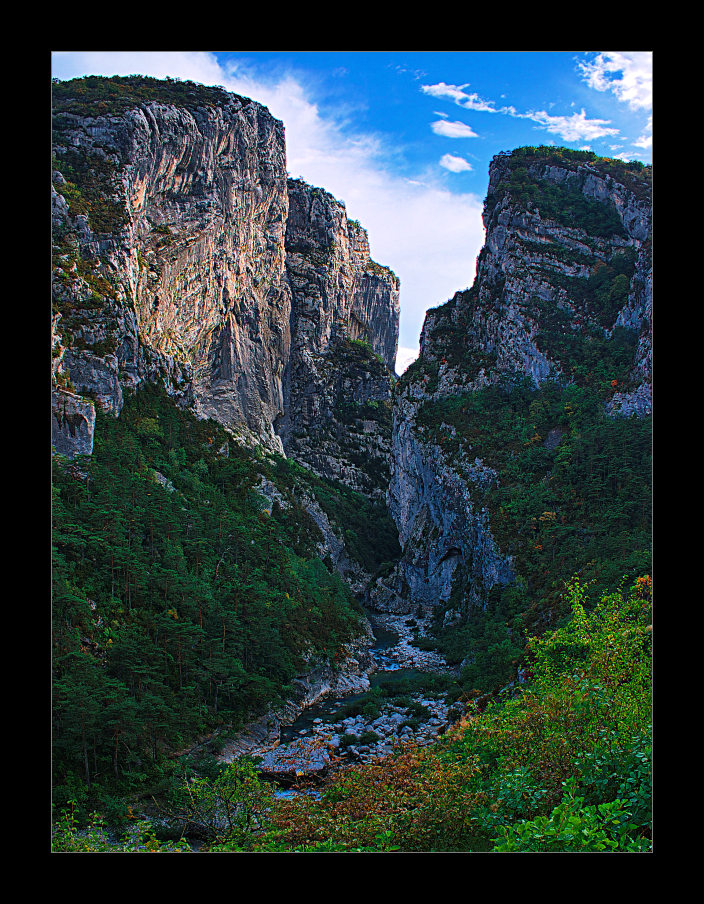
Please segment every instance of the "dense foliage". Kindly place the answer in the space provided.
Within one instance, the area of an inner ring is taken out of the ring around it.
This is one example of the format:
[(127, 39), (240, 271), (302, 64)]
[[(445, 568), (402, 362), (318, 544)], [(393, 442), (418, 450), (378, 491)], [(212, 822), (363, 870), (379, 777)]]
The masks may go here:
[[(565, 603), (571, 615), (563, 627), (529, 640), (530, 680), (511, 698), (496, 701), (482, 712), (469, 706), (466, 717), (432, 746), (399, 745), (393, 754), (370, 764), (345, 770), (326, 785), (318, 799), (302, 794), (291, 800), (274, 800), (245, 759), (194, 780), (187, 777), (174, 794), (170, 812), (177, 813), (183, 824), (199, 825), (208, 851), (312, 852), (471, 851), (522, 852), (649, 852), (652, 848), (652, 581), (643, 575), (627, 586), (602, 594), (590, 612), (587, 608), (588, 588), (574, 578), (565, 589)], [(148, 824), (134, 822), (125, 840), (109, 843), (97, 817), (82, 829), (70, 809), (56, 822), (54, 851), (152, 850), (168, 853), (176, 848), (173, 842), (158, 842)]]
[[(499, 203), (508, 194), (518, 203), (527, 208), (538, 208), (542, 217), (553, 219), (564, 226), (576, 226), (586, 231), (589, 235), (606, 237), (625, 234), (613, 203), (604, 203), (585, 197), (580, 186), (590, 169), (595, 169), (624, 185), (641, 200), (649, 197), (653, 169), (637, 161), (623, 161), (618, 159), (601, 157), (592, 152), (549, 146), (525, 146), (497, 156), (496, 161), (498, 166), (507, 171), (488, 194), (484, 209), (486, 223)], [(558, 167), (576, 174), (569, 182), (547, 184), (540, 176), (547, 167)]]
[[(560, 629), (530, 641), (532, 679), (514, 698), (493, 704), (482, 713), (469, 709), (466, 718), (431, 747), (401, 746), (385, 759), (340, 773), (317, 800), (303, 794), (290, 801), (272, 801), (245, 761), (182, 791), (185, 819), (205, 818), (205, 826), (221, 826), (210, 830), (210, 850), (286, 852), (492, 851), (499, 852), (649, 852), (652, 848), (652, 584), (644, 575), (628, 586), (602, 595), (591, 613), (585, 607), (587, 588), (574, 579), (565, 590), (571, 619)], [(61, 849), (74, 850), (89, 843), (66, 816), (55, 841)], [(239, 814), (229, 822), (206, 816), (214, 809)], [(104, 850), (104, 838), (98, 837), (92, 849)]]
[[(473, 459), (476, 455), (501, 474), (501, 480), (478, 494), (478, 502), (489, 509), (493, 532), (502, 551), (513, 556), (518, 581), (504, 587), (495, 586), (482, 615), (463, 626), (438, 631), (441, 649), (457, 663), (472, 653), (464, 677), (468, 685), (491, 691), (502, 674), (507, 680), (519, 660), (526, 632), (561, 616), (560, 592), (565, 580), (578, 571), (587, 582), (593, 580), (595, 594), (617, 583), (625, 575), (629, 580), (650, 569), (652, 498), (652, 418), (606, 418), (600, 389), (606, 377), (621, 373), (611, 368), (608, 354), (600, 362), (603, 378), (593, 377), (598, 388), (549, 382), (537, 389), (527, 380), (513, 380), (472, 393), (429, 404), (418, 418), (427, 436), (456, 457), (460, 448)], [(462, 602), (453, 598), (447, 608)]]
[[(634, 253), (624, 250), (593, 267), (588, 278), (549, 276), (569, 297), (568, 308), (528, 297), (537, 346), (561, 367), (538, 388), (530, 380), (507, 376), (475, 392), (431, 400), (420, 409), (416, 425), (423, 441), (439, 448), (458, 469), (479, 457), (501, 480), (476, 489), (475, 503), (486, 508), (498, 546), (511, 559), (518, 578), (489, 592), (481, 611), (467, 611), (461, 571), (448, 605), (439, 607), (431, 641), (458, 670), (437, 680), (437, 691), (465, 700), (468, 715), (439, 742), (427, 747), (401, 746), (388, 758), (339, 773), (318, 798), (275, 799), (248, 759), (225, 766), (200, 760), (196, 774), (180, 754), (201, 737), (223, 736), (290, 695), (293, 679), (318, 659), (338, 664), (359, 628), (360, 607), (329, 561), (319, 559), (317, 527), (302, 501), (316, 499), (354, 558), (371, 577), (386, 573), (400, 554), (396, 530), (385, 506), (287, 460), (238, 447), (213, 421), (198, 421), (153, 386), (128, 397), (119, 419), (98, 411), (93, 456), (53, 460), (52, 503), (54, 852), (183, 852), (185, 843), (156, 837), (154, 828), (134, 814), (152, 794), (183, 829), (196, 828), (208, 851), (498, 851), (649, 851), (651, 846), (651, 418), (606, 418), (605, 406), (616, 391), (628, 390), (637, 335), (613, 325), (636, 270)], [(61, 142), (73, 114), (97, 117), (152, 100), (196, 107), (233, 100), (220, 89), (133, 76), (54, 83), (55, 183), (72, 216), (85, 215), (94, 232), (118, 232), (127, 222), (117, 180), (120, 161), (114, 153), (80, 154)], [(638, 193), (650, 176), (642, 167), (555, 148), (522, 148), (510, 155), (510, 174), (487, 200), (486, 215), (506, 194), (564, 226), (580, 225), (595, 240), (622, 234), (614, 208), (586, 198), (574, 184), (541, 186), (535, 172), (549, 164), (576, 169), (597, 165)], [(80, 328), (115, 299), (115, 288), (78, 251), (75, 238), (58, 228), (54, 234), (55, 312), (73, 348), (87, 347)], [(456, 318), (436, 311), (433, 339), (447, 362), (470, 377), (495, 365), (495, 354), (476, 353), (481, 297), (475, 286), (455, 298), (464, 302)], [(382, 399), (353, 404), (340, 392), (333, 409), (344, 455), (383, 487), (389, 466), (359, 440), (368, 422), (391, 435), (391, 406)], [(412, 678), (405, 684), (379, 684), (366, 698), (339, 708), (338, 721), (355, 712), (378, 713), (382, 701), (411, 693)], [(384, 369), (367, 342), (349, 340), (342, 352), (350, 376)], [(424, 354), (397, 385), (423, 380), (425, 393), (435, 391), (441, 361)], [(428, 712), (408, 696), (408, 717), (423, 720)], [(446, 611), (459, 610), (463, 618), (447, 626)], [(94, 353), (112, 351), (108, 332)], [(507, 685), (520, 664), (523, 683)], [(313, 440), (325, 440), (325, 418)]]
[[(417, 383), (428, 397), (415, 420), (423, 441), (436, 447), (460, 473), (478, 459), (497, 473), (497, 480), (481, 487), (469, 479), (475, 506), (488, 510), (492, 534), (503, 554), (510, 557), (517, 580), (503, 587), (496, 585), (464, 623), (442, 627), (446, 610), (468, 614), (464, 588), (471, 563), (457, 574), (450, 601), (438, 610), (435, 630), (437, 645), (451, 662), (462, 664), (461, 684), (467, 690), (490, 692), (515, 676), (528, 634), (558, 623), (563, 614), (561, 588), (571, 575), (579, 573), (595, 594), (651, 570), (652, 418), (607, 416), (606, 409), (614, 395), (635, 389), (633, 368), (639, 336), (638, 330), (617, 325), (617, 313), (640, 291), (637, 258), (648, 253), (617, 241), (606, 254), (604, 241), (622, 233), (615, 207), (583, 196), (581, 185), (591, 170), (627, 186), (640, 199), (647, 197), (650, 171), (641, 165), (605, 160), (590, 153), (548, 148), (521, 148), (494, 161), (501, 172), (487, 198), (486, 216), (503, 197), (519, 210), (539, 208), (541, 218), (580, 229), (580, 243), (539, 242), (513, 231), (518, 259), (529, 261), (533, 284), (551, 288), (549, 293), (521, 295), (498, 270), (482, 271), (488, 249), (482, 251), (477, 267), (484, 277), (431, 313), (425, 327), (427, 350), (399, 381), (400, 390)], [(549, 378), (537, 386), (531, 378), (496, 371), (496, 350), (483, 351), (488, 345), (483, 333), (485, 316), (506, 313), (509, 303), (517, 309), (538, 348), (552, 364)], [(477, 390), (435, 396), (441, 366), (472, 380), (483, 371), (490, 383)], [(559, 167), (573, 175), (560, 184), (546, 177), (548, 167)], [(589, 252), (590, 242), (599, 237), (599, 254)]]
[(648, 851), (651, 845), (651, 580), (644, 576), (622, 590), (603, 594), (591, 614), (585, 610), (585, 589), (577, 580), (570, 583), (565, 596), (572, 617), (564, 627), (531, 642), (532, 680), (517, 697), (469, 716), (438, 743), (428, 748), (400, 747), (397, 753), (376, 763), (344, 773), (325, 790), (319, 802), (301, 799), (281, 805), (273, 815), (273, 831), (261, 848), (281, 850), (522, 851)]
[(128, 400), (119, 419), (99, 414), (93, 456), (87, 460), (55, 459), (53, 486), (53, 625), (55, 798), (58, 804), (80, 793), (95, 798), (111, 787), (138, 789), (170, 767), (168, 754), (203, 732), (222, 726), (236, 726), (271, 702), (286, 696), (289, 684), (311, 654), (337, 660), (358, 626), (358, 608), (348, 587), (318, 559), (314, 545), (318, 529), (296, 499), (296, 485), (304, 485), (307, 473), (301, 469), (286, 481), (278, 480), (279, 498), (271, 502), (255, 488), (265, 479), (281, 477), (288, 464), (260, 458), (232, 444), (218, 424), (194, 420), (155, 389), (145, 389)]

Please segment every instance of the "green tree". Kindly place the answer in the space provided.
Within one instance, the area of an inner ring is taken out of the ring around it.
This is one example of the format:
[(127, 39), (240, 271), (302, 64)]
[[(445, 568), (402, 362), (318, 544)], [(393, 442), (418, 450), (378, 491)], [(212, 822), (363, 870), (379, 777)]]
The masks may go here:
[(161, 808), (169, 820), (182, 827), (183, 833), (193, 833), (206, 840), (211, 850), (235, 850), (250, 847), (266, 826), (273, 800), (273, 792), (270, 786), (260, 780), (252, 762), (244, 757), (225, 765), (215, 778), (192, 775), (184, 777), (181, 787), (170, 805)]

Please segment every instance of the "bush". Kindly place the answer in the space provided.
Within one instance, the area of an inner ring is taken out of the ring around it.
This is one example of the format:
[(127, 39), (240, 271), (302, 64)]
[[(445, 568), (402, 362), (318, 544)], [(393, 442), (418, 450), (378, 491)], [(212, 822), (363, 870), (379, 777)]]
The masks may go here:
[(170, 822), (181, 827), (184, 833), (194, 832), (207, 841), (211, 849), (232, 849), (237, 850), (249, 847), (264, 829), (273, 800), (273, 792), (270, 785), (260, 779), (252, 762), (244, 757), (226, 765), (215, 778), (185, 775), (180, 788), (169, 805), (164, 805), (163, 812)]
[(185, 841), (160, 841), (156, 836), (149, 821), (135, 819), (127, 828), (120, 840), (110, 838), (104, 819), (97, 814), (92, 814), (86, 826), (81, 829), (74, 808), (70, 807), (62, 812), (52, 830), (52, 853), (188, 853), (192, 850)]
[(560, 804), (552, 810), (549, 816), (542, 816), (502, 828), (502, 841), (494, 846), (494, 852), (645, 852), (651, 849), (650, 841), (634, 834), (638, 827), (632, 820), (632, 814), (626, 802), (620, 799), (596, 805), (585, 805), (584, 798), (576, 795), (576, 779), (564, 784), (565, 795)]

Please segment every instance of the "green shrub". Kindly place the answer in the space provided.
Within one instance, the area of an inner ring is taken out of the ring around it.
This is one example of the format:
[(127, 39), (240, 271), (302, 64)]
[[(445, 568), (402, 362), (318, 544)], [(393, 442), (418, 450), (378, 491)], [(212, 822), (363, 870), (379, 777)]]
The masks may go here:
[(636, 835), (637, 826), (632, 820), (632, 815), (625, 801), (619, 800), (593, 805), (586, 805), (583, 798), (576, 795), (576, 780), (565, 783), (565, 795), (560, 804), (547, 816), (538, 816), (532, 820), (522, 821), (501, 830), (502, 840), (493, 846), (495, 852), (647, 852), (652, 848), (648, 839)]

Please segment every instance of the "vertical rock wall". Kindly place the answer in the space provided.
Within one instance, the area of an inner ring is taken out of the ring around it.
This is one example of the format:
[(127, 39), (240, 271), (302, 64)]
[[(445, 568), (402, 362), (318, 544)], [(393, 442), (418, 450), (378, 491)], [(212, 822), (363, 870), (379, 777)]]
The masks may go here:
[(286, 236), (286, 263), (292, 294), (292, 347), (287, 369), (285, 413), (277, 424), (286, 452), (320, 475), (337, 480), (368, 495), (383, 499), (388, 481), (391, 446), (391, 395), (398, 336), (399, 310), (399, 282), (392, 272), (370, 260), (367, 232), (357, 223), (349, 221), (343, 204), (324, 191), (297, 180), (289, 180), (290, 205)]
[(589, 161), (527, 159), (500, 154), (492, 163), (484, 219), (487, 232), (473, 287), (427, 313), (421, 340), (421, 356), (399, 383), (394, 400), (393, 453), (388, 502), (405, 553), (392, 574), (376, 582), (371, 601), (381, 608), (409, 611), (462, 601), (464, 609), (484, 604), (493, 585), (514, 581), (514, 562), (497, 548), (482, 497), (485, 488), (502, 478), (483, 461), (454, 447), (451, 456), (427, 435), (419, 421), (420, 410), (440, 400), (475, 391), (507, 377), (528, 377), (536, 388), (550, 378), (567, 385), (572, 381), (571, 362), (560, 354), (573, 338), (593, 336), (608, 341), (620, 328), (637, 337), (630, 376), (605, 405), (606, 416), (644, 416), (651, 412), (652, 330), (651, 196), (647, 173), (641, 177)]
[[(126, 392), (146, 380), (159, 380), (180, 403), (191, 405), (199, 416), (214, 418), (242, 440), (282, 452), (281, 437), (292, 424), (304, 430), (320, 412), (314, 387), (320, 375), (316, 362), (327, 361), (350, 339), (368, 343), (373, 353), (366, 377), (353, 369), (346, 378), (356, 385), (337, 386), (336, 397), (349, 392), (355, 401), (390, 399), (388, 371), (393, 369), (398, 333), (398, 282), (391, 272), (370, 261), (366, 231), (347, 221), (345, 207), (326, 193), (297, 182), (287, 183), (284, 128), (263, 105), (222, 91), (195, 86), (188, 104), (164, 101), (164, 83), (156, 84), (155, 98), (125, 104), (119, 91), (133, 87), (130, 80), (104, 80), (106, 92), (112, 83), (115, 97), (87, 104), (80, 83), (73, 98), (62, 93), (55, 112), (53, 202), (56, 383), (118, 415)], [(70, 435), (59, 436), (67, 419), (58, 416), (62, 401), (55, 397), (55, 446), (70, 451)]]

